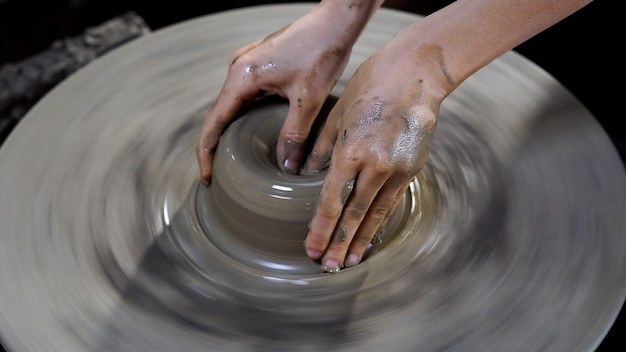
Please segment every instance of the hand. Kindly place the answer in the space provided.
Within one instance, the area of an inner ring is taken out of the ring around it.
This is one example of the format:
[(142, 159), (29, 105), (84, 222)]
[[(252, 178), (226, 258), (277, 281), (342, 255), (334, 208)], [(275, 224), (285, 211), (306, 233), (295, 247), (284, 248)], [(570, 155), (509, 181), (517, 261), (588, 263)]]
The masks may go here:
[(290, 173), (298, 173), (304, 160), (307, 139), (314, 121), (331, 90), (341, 75), (348, 61), (351, 49), (360, 29), (356, 27), (357, 33), (348, 33), (344, 27), (347, 24), (336, 21), (330, 21), (325, 9), (335, 5), (328, 3), (325, 8), (319, 7), (290, 25), (263, 39), (238, 49), (230, 58), (230, 65), (227, 77), (222, 89), (214, 104), (206, 115), (197, 149), (197, 159), (200, 167), (202, 180), (208, 184), (211, 180), (213, 158), (219, 140), (226, 127), (243, 105), (256, 99), (268, 92), (275, 93), (289, 100), (289, 111), (279, 136), (277, 144), (277, 159), (281, 170)]
[(451, 86), (442, 73), (435, 51), (429, 49), (412, 51), (402, 44), (389, 44), (363, 63), (352, 78), (329, 115), (325, 126), (317, 140), (302, 172), (309, 172), (323, 168), (331, 153), (329, 170), (322, 187), (321, 195), (312, 219), (305, 243), (307, 253), (312, 259), (321, 260), (324, 271), (335, 272), (360, 262), (369, 244), (393, 212), (412, 181), (424, 165), (435, 130), (439, 107)]

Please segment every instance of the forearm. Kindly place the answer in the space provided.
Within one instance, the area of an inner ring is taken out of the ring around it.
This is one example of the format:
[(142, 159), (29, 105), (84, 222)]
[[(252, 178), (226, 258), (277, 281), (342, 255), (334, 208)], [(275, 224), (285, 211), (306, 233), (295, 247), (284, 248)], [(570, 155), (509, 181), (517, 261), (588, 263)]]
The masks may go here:
[(426, 51), (435, 61), (447, 83), (444, 94), (446, 96), (468, 77), (493, 60), (590, 3), (593, 0), (563, 0), (559, 1), (541, 0), (459, 0), (407, 27), (394, 38), (396, 50), (405, 50), (409, 46), (415, 58), (423, 56)]
[(369, 21), (376, 11), (384, 2), (384, 0), (323, 0), (312, 10), (311, 14), (320, 21), (324, 21), (323, 25), (320, 30), (328, 29), (334, 31), (328, 35), (338, 36), (351, 45), (356, 41)]

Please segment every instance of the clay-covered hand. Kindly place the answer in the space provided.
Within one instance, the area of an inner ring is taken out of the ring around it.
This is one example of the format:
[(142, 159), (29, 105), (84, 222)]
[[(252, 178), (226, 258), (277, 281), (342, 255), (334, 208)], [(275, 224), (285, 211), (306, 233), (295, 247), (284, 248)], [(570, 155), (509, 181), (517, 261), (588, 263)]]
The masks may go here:
[[(324, 2), (311, 12), (282, 29), (263, 39), (240, 48), (230, 58), (230, 64), (227, 77), (220, 93), (215, 102), (206, 115), (197, 148), (197, 158), (203, 182), (210, 183), (212, 172), (212, 160), (220, 138), (224, 130), (244, 104), (254, 100), (269, 92), (277, 94), (289, 100), (289, 110), (277, 142), (277, 158), (279, 166), (283, 171), (290, 173), (298, 173), (304, 161), (306, 144), (312, 125), (328, 95), (345, 68), (353, 45), (367, 19), (354, 16), (353, 22), (339, 21), (329, 14), (339, 10), (333, 8), (334, 2)], [(350, 18), (344, 15), (344, 19)]]
[(440, 104), (446, 95), (449, 85), (437, 62), (436, 51), (424, 50), (411, 51), (400, 45), (388, 44), (363, 63), (356, 72), (330, 113), (323, 129), (302, 171), (309, 172), (323, 168), (329, 161), (329, 169), (322, 188), (321, 194), (310, 224), (305, 244), (308, 256), (321, 262), (325, 272), (335, 272), (360, 262), (367, 247), (392, 213), (414, 178), (426, 162), (434, 132)]
[(322, 168), (330, 157), (330, 168), (324, 182), (318, 205), (311, 221), (305, 244), (309, 258), (320, 259), (325, 270), (333, 272), (362, 261), (365, 249), (395, 208), (411, 181), (425, 163), (435, 128), (440, 105), (464, 80), (482, 67), (534, 35), (591, 2), (591, 0), (567, 0), (552, 2), (537, 0), (521, 2), (514, 0), (459, 0), (406, 27), (398, 33), (383, 47), (360, 66), (328, 117), (326, 124), (305, 165), (304, 172)]

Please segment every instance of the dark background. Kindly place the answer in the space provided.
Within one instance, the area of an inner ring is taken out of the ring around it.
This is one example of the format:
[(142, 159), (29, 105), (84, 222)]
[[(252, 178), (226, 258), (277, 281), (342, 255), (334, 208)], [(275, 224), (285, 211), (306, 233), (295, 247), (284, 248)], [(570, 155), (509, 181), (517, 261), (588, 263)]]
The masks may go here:
[[(543, 68), (559, 81), (583, 103), (599, 121), (613, 142), (623, 161), (626, 160), (626, 128), (621, 127), (624, 114), (618, 107), (618, 92), (623, 92), (623, 63), (621, 51), (625, 42), (622, 27), (619, 27), (617, 1), (605, 0), (596, 0), (585, 8), (514, 49)], [(214, 12), (252, 5), (301, 2), (297, 1), (254, 1), (232, 0), (227, 1), (191, 0), (163, 1), (134, 0), (0, 0), (0, 68), (5, 64), (18, 62), (48, 49), (53, 41), (78, 35), (87, 29), (130, 11), (137, 13), (153, 31), (175, 23)], [(452, 1), (432, 0), (388, 0), (384, 6), (426, 15), (446, 5)], [(625, 314), (621, 314), (597, 352), (624, 351)]]

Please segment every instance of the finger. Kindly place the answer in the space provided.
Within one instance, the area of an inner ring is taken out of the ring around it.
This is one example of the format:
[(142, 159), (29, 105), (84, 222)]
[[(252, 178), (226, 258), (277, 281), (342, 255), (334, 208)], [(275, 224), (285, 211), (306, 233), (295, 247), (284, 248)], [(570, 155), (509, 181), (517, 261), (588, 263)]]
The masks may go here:
[[(372, 221), (378, 223), (382, 222), (387, 211), (393, 202), (395, 191), (391, 196), (388, 191), (379, 198), (379, 194), (388, 176), (386, 172), (371, 172), (363, 171), (359, 175), (355, 183), (352, 193), (345, 204), (341, 215), (337, 222), (333, 236), (322, 259), (322, 264), (325, 271), (333, 272), (344, 266), (346, 259), (357, 261), (362, 254), (358, 252), (359, 258), (347, 258), (348, 249), (352, 247), (361, 248), (360, 244), (354, 246), (354, 241), (363, 241), (364, 248), (370, 243), (373, 233), (369, 234), (369, 237), (363, 235), (359, 235), (359, 230), (365, 220), (367, 222)], [(369, 219), (372, 215), (376, 219)]]
[(390, 216), (394, 213), (402, 199), (405, 197), (406, 193), (409, 188), (411, 184), (415, 179), (415, 176), (412, 176), (401, 186), (397, 194), (393, 204), (388, 213), (385, 220), (381, 226), (385, 226)]
[(281, 129), (277, 143), (277, 158), (279, 166), (283, 172), (294, 174), (299, 174), (303, 163), (307, 147), (307, 142), (313, 125), (322, 107), (323, 103), (324, 97), (319, 98), (311, 96), (299, 96), (295, 97), (290, 97), (289, 109), (288, 114)]
[(376, 198), (372, 203), (365, 217), (353, 239), (348, 250), (344, 263), (347, 268), (356, 265), (361, 262), (366, 251), (371, 244), (375, 245), (381, 243), (381, 231), (383, 231), (389, 219), (404, 196), (407, 189), (411, 181), (407, 181), (398, 188), (396, 182), (387, 182), (379, 192)]
[[(316, 140), (312, 149), (302, 169), (302, 174), (310, 174), (322, 171), (328, 167), (338, 136), (337, 130), (333, 124), (326, 123)], [(331, 111), (327, 121), (333, 121), (332, 115), (335, 113), (333, 108)]]
[(383, 231), (385, 231), (385, 228), (389, 220), (396, 210), (402, 200), (406, 195), (406, 193), (411, 184), (414, 180), (414, 177), (412, 177), (407, 181), (405, 182), (398, 192), (395, 198), (393, 203), (380, 226), (379, 230), (375, 234), (373, 239), (372, 237), (372, 244), (378, 244), (381, 240), (376, 237)]
[(205, 116), (196, 152), (197, 160), (200, 170), (201, 180), (207, 184), (210, 184), (212, 175), (212, 163), (215, 151), (222, 133), (241, 108), (245, 102), (261, 91), (253, 85), (249, 84), (241, 84), (232, 88), (228, 79), (224, 87), (218, 96), (214, 104), (209, 110)]
[[(320, 195), (310, 223), (309, 228), (305, 242), (305, 248), (308, 256), (315, 260), (320, 259), (326, 251), (333, 233), (337, 227), (337, 223), (341, 215), (346, 200), (351, 192), (354, 181), (357, 175), (357, 169), (353, 167), (342, 167), (342, 165), (335, 165), (329, 172), (324, 181)], [(340, 239), (345, 236), (345, 233), (339, 233), (336, 237)], [(338, 267), (339, 263), (333, 266)]]

